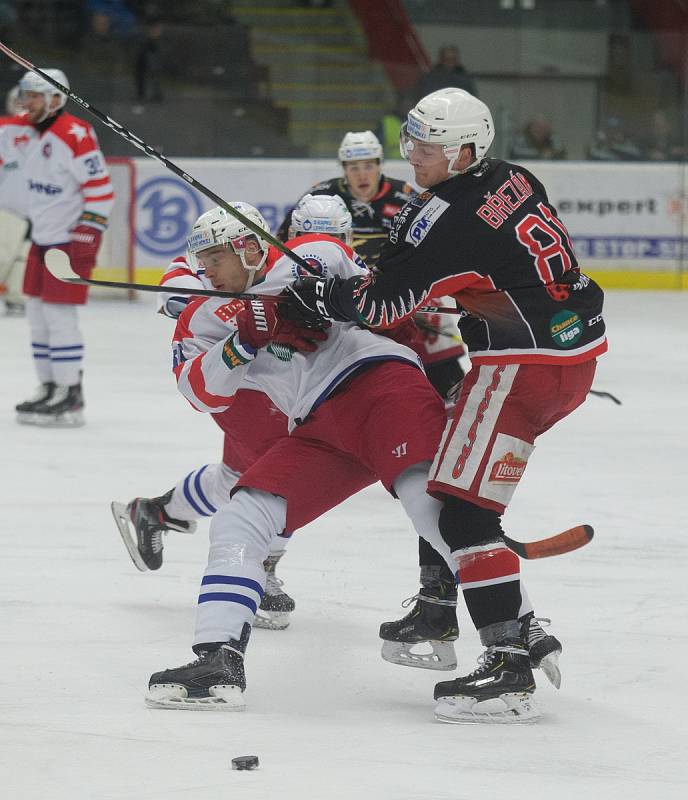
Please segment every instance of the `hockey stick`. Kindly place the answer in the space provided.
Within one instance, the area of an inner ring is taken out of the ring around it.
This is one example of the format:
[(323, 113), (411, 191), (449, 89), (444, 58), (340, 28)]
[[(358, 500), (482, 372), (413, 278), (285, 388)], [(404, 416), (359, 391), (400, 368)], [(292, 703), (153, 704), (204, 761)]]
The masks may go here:
[(507, 546), (520, 557), (530, 560), (565, 554), (587, 545), (593, 539), (594, 531), (592, 527), (584, 524), (573, 527), (553, 536), (531, 542), (519, 542), (505, 535), (502, 537)]
[[(143, 284), (128, 282), (107, 281), (94, 279), (87, 279), (80, 276), (72, 269), (69, 257), (65, 251), (53, 248), (46, 251), (44, 257), (45, 265), (51, 274), (57, 279), (67, 283), (128, 290), (129, 289), (158, 293), (167, 293), (188, 296), (222, 297), (249, 300), (260, 300), (264, 302), (287, 302), (288, 298), (282, 296), (247, 293), (235, 293), (212, 290)], [(417, 310), (438, 313), (459, 313), (457, 309), (449, 307), (422, 307)]]
[(89, 103), (1, 42), (0, 50), (11, 59), (28, 70), (34, 72), (94, 116), (102, 123), (117, 133), (135, 147), (161, 163), (165, 167), (203, 194), (259, 236), (278, 249), (305, 270), (308, 275), (315, 275), (314, 271), (308, 262), (286, 247), (285, 244), (234, 208), (210, 189), (195, 179), (148, 144), (125, 128), (119, 123), (89, 104)]
[(257, 300), (272, 302), (284, 302), (286, 298), (281, 298), (275, 295), (224, 292), (219, 290), (208, 290), (199, 288), (171, 287), (135, 283), (87, 279), (80, 276), (72, 269), (69, 256), (65, 251), (53, 248), (46, 251), (44, 260), (47, 270), (58, 280), (72, 284), (121, 289), (129, 289), (160, 293), (172, 293), (177, 295), (219, 297), (247, 300)]

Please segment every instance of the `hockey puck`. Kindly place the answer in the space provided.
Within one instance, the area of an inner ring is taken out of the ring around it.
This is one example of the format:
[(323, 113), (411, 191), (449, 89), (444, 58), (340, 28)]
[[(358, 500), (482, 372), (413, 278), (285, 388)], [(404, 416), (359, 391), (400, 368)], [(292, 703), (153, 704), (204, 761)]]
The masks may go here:
[(258, 768), (259, 764), (259, 760), (257, 756), (243, 756), (233, 758), (231, 762), (232, 768), (234, 770), (253, 770)]

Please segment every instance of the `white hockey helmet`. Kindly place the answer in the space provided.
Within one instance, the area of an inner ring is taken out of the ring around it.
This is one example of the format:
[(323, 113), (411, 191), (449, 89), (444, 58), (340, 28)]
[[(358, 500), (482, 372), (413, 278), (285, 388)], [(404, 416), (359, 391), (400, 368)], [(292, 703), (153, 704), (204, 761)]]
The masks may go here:
[(350, 247), (352, 243), (352, 217), (342, 198), (337, 195), (318, 195), (306, 194), (299, 202), (292, 212), (289, 234), (290, 238), (300, 233), (328, 234), (334, 237), (342, 239)]
[(346, 133), (341, 142), (338, 152), (338, 156), (340, 163), (344, 164), (348, 162), (354, 161), (376, 159), (382, 163), (383, 157), (383, 149), (381, 144), (376, 135), (370, 130), (365, 131), (351, 132)]
[[(251, 273), (247, 288), (252, 284), (256, 273), (264, 264), (268, 254), (269, 245), (265, 240), (239, 220), (232, 216), (224, 208), (216, 207), (201, 215), (194, 224), (187, 241), (190, 263), (197, 270), (199, 266), (198, 254), (205, 250), (219, 245), (231, 248), (234, 253), (240, 257), (243, 267)], [(228, 204), (265, 231), (269, 233), (269, 226), (259, 211), (248, 203), (237, 201)], [(246, 264), (245, 256), (246, 244), (251, 239), (257, 241), (263, 256), (257, 265)]]
[(445, 88), (434, 92), (421, 99), (408, 113), (407, 121), (402, 125), (400, 137), (401, 156), (408, 160), (410, 153), (413, 148), (413, 139), (430, 144), (442, 144), (445, 157), (449, 160), (449, 172), (453, 175), (458, 174), (459, 170), (454, 170), (453, 166), (463, 145), (470, 144), (474, 146), (475, 159), (467, 169), (473, 168), (484, 158), (494, 138), (494, 126), (491, 113), (487, 105), (466, 91), (456, 88)]
[[(48, 81), (36, 72), (28, 71), (20, 80), (18, 84), (20, 101), (24, 92), (34, 92), (43, 94), (45, 98), (46, 112), (41, 121), (46, 118), (48, 114), (63, 107), (66, 103), (67, 99), (67, 95), (59, 90)], [(66, 88), (70, 88), (68, 80), (63, 71), (59, 69), (47, 68), (41, 68), (42, 71), (54, 79)], [(49, 113), (49, 106), (52, 99), (56, 94), (59, 98), (58, 105)]]

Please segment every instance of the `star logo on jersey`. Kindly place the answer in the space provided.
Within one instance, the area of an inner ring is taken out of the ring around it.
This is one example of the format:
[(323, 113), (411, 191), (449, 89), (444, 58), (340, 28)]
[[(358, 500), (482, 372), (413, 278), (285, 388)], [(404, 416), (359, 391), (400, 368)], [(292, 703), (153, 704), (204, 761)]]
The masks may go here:
[(87, 136), (88, 132), (87, 128), (76, 123), (74, 123), (69, 130), (69, 133), (73, 135), (76, 138), (77, 142), (80, 142)]

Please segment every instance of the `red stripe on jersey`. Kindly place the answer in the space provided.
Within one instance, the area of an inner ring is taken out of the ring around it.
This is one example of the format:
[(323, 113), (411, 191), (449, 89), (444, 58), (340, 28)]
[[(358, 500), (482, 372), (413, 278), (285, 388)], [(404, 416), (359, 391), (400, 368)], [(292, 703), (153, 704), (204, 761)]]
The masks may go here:
[(506, 547), (502, 545), (489, 550), (468, 553), (457, 557), (459, 579), (461, 584), (466, 584), (496, 580), (508, 576), (519, 574), (519, 557)]
[(97, 179), (92, 179), (81, 184), (82, 191), (87, 188), (102, 186), (110, 182), (109, 176), (107, 176)]
[(188, 277), (197, 278), (194, 272), (188, 268), (180, 267), (169, 271), (165, 273), (162, 277), (160, 281), (160, 285), (163, 286), (170, 280), (174, 278), (181, 277)]
[(93, 196), (89, 195), (84, 195), (84, 201), (88, 203), (89, 202), (101, 202), (115, 198), (114, 195), (111, 191), (109, 194)]
[(593, 348), (583, 352), (565, 353), (550, 355), (536, 352), (511, 354), (479, 355), (470, 354), (472, 366), (489, 365), (530, 364), (539, 364), (572, 365), (586, 362), (604, 354), (608, 349), (608, 343), (606, 338), (603, 342)]
[(213, 408), (221, 408), (228, 405), (228, 397), (215, 395), (207, 391), (205, 385), (205, 379), (202, 372), (202, 362), (207, 353), (202, 356), (195, 358), (192, 362), (188, 374), (189, 383), (195, 395), (206, 407)]

